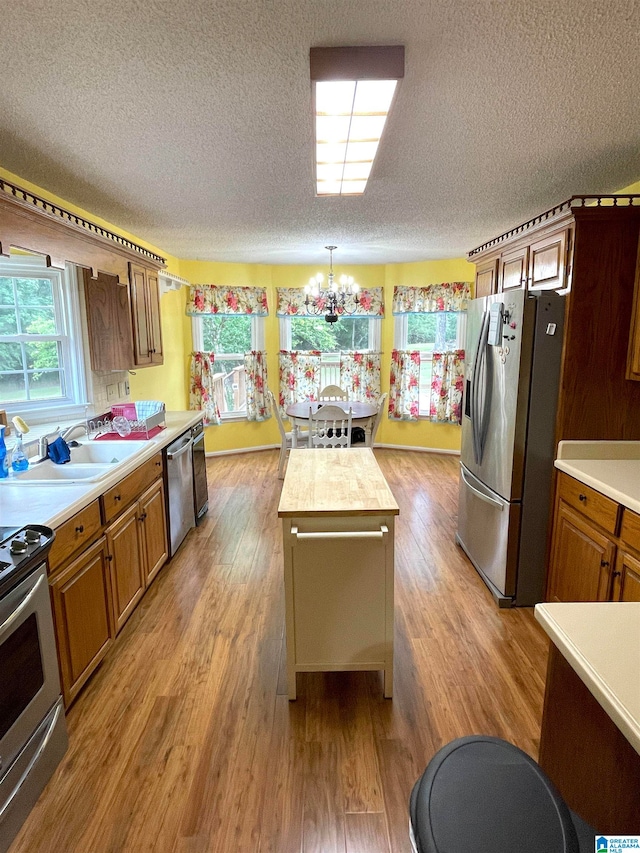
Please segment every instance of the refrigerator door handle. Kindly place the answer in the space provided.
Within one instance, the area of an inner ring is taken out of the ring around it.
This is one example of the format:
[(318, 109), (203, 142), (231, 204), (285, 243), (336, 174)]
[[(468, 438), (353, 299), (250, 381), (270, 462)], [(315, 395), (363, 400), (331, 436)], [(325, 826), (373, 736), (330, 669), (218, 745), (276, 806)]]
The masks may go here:
[(504, 509), (504, 504), (483, 493), (477, 489), (468, 481), (463, 468), (460, 469), (461, 477), (467, 488), (475, 494), (478, 498), (495, 507), (502, 512)]
[[(476, 464), (481, 464), (483, 451), (483, 424), (484, 418), (479, 405), (479, 396), (481, 369), (486, 357), (486, 349), (490, 318), (489, 311), (484, 311), (483, 317), (475, 355), (474, 357), (471, 407), (471, 415), (474, 456)], [(486, 399), (484, 408), (486, 412)]]

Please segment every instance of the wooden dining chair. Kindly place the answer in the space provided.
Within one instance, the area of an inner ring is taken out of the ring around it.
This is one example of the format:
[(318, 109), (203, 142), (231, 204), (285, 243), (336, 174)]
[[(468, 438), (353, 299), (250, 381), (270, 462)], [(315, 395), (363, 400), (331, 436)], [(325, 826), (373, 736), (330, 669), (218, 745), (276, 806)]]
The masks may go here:
[[(284, 470), (289, 451), (292, 445), (292, 432), (286, 431), (275, 396), (269, 388), (267, 394), (269, 398), (273, 412), (276, 418), (281, 437), (281, 446), (278, 467), (278, 478), (284, 479)], [(304, 447), (308, 446), (309, 438), (309, 432), (298, 433), (297, 447)]]
[(371, 432), (371, 441), (370, 446), (373, 447), (376, 435), (384, 413), (385, 403), (389, 393), (385, 393), (379, 398), (378, 405), (378, 409)]
[(314, 448), (349, 448), (351, 444), (351, 435), (352, 413), (351, 407), (346, 413), (340, 406), (328, 404), (320, 407), (314, 415), (311, 406), (309, 412), (309, 421), (310, 425), (309, 436), (309, 447)]
[(325, 401), (348, 401), (348, 393), (338, 386), (336, 385), (328, 385), (321, 390), (319, 394), (318, 400), (322, 402)]

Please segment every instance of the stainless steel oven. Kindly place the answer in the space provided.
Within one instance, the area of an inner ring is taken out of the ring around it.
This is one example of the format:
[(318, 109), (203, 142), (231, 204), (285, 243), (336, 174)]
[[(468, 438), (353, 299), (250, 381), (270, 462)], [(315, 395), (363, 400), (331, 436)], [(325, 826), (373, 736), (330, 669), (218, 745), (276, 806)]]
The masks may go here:
[(5, 853), (66, 750), (68, 742), (61, 693), (46, 566), (46, 556), (54, 537), (53, 531), (46, 527), (31, 525), (0, 541), (0, 853)]

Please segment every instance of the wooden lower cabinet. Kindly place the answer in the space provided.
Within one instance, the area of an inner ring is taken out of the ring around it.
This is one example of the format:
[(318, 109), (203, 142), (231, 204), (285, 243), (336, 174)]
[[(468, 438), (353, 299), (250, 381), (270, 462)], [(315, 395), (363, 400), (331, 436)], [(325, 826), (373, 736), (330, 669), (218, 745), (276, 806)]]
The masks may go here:
[(564, 473), (559, 473), (558, 477), (546, 600), (567, 602), (584, 601), (625, 601), (640, 602), (640, 515)]
[(548, 592), (548, 600), (553, 601), (599, 601), (608, 600), (611, 573), (615, 554), (615, 546), (609, 538), (561, 500), (556, 511)]
[(161, 480), (150, 487), (141, 497), (139, 503), (139, 508), (141, 519), (143, 562), (145, 577), (145, 587), (149, 585), (166, 562), (168, 558), (168, 534), (166, 522), (164, 486)]
[(614, 601), (635, 602), (640, 602), (640, 559), (632, 556), (621, 549), (618, 554), (614, 576), (613, 592), (612, 597)]
[(116, 633), (120, 630), (135, 608), (147, 588), (168, 558), (166, 519), (164, 505), (164, 484), (159, 480), (143, 493), (139, 500), (126, 511), (107, 529), (108, 559), (111, 564), (111, 575), (114, 612), (114, 622)]
[[(113, 640), (135, 609), (145, 591), (168, 559), (168, 543), (163, 479), (157, 479), (148, 486), (148, 476), (158, 472), (154, 458), (124, 480), (118, 488), (118, 495), (129, 496), (128, 503), (120, 514), (115, 514), (114, 506), (105, 499), (114, 489), (102, 497), (103, 519), (110, 522), (105, 529), (101, 523), (98, 500), (59, 527), (62, 533), (55, 561), (49, 564), (49, 581), (54, 613), (63, 694), (66, 707), (72, 702), (86, 681), (104, 657)], [(85, 532), (95, 530), (99, 538), (89, 545), (82, 538)], [(138, 495), (126, 489), (128, 482), (132, 489), (135, 483), (143, 483), (144, 490)]]
[(106, 538), (102, 537), (49, 581), (54, 615), (64, 702), (67, 707), (74, 698), (105, 655), (113, 640), (111, 584)]
[(118, 518), (106, 531), (114, 613), (114, 622), (116, 633), (120, 630), (137, 605), (145, 590), (145, 581), (143, 565), (143, 551), (140, 540), (141, 536), (138, 504), (137, 503)]

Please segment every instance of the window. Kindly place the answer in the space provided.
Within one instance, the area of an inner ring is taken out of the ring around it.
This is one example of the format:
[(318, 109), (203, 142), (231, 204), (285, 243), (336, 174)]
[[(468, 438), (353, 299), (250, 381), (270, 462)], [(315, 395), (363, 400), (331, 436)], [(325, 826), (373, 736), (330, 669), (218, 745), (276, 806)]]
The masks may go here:
[(221, 417), (228, 419), (246, 415), (246, 398), (244, 360), (244, 353), (253, 350), (264, 350), (264, 318), (247, 315), (227, 315), (218, 314), (193, 316), (192, 323), (194, 349), (214, 353), (214, 390)]
[(429, 416), (432, 357), (433, 351), (440, 352), (464, 348), (466, 322), (466, 314), (462, 312), (436, 312), (432, 313), (414, 313), (395, 316), (395, 345), (398, 350), (417, 350), (421, 352), (419, 398), (419, 410), (421, 416)]
[(46, 267), (43, 261), (30, 257), (0, 260), (0, 406), (10, 413), (31, 414), (33, 420), (44, 419), (54, 408), (58, 414), (73, 414), (75, 408), (86, 405), (86, 393), (80, 346), (74, 343), (80, 340), (77, 289), (74, 271), (64, 272)]
[(369, 318), (365, 316), (351, 317), (342, 317), (334, 324), (327, 323), (324, 317), (291, 316), (280, 318), (280, 329), (281, 348), (288, 350), (318, 350), (324, 353), (332, 353), (337, 355), (340, 351), (356, 351), (379, 350), (381, 320)]

